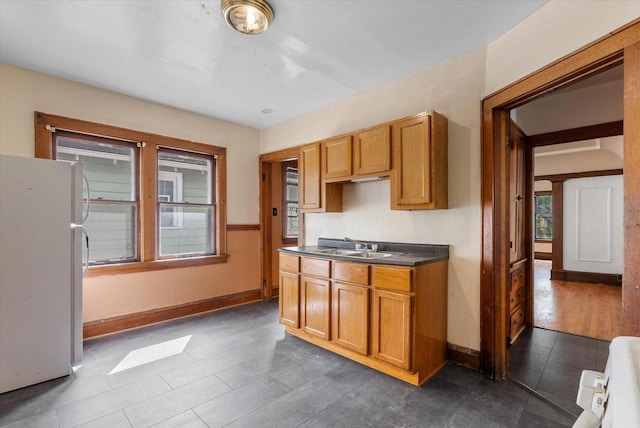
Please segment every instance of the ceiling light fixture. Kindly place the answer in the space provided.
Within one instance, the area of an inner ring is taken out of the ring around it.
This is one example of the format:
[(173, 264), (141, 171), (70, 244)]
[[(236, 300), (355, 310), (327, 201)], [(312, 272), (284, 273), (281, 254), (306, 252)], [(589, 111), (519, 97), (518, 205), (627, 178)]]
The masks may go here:
[(228, 25), (232, 28), (245, 34), (257, 34), (266, 31), (273, 20), (274, 16), (271, 6), (264, 0), (221, 0), (221, 10)]

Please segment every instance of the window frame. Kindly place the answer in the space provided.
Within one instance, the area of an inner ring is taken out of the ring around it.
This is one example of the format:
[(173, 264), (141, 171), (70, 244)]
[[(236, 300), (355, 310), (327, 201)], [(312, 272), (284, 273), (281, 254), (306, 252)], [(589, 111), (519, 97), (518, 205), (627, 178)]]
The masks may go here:
[(295, 168), (298, 173), (298, 181), (296, 184), (299, 192), (300, 175), (299, 174), (298, 161), (297, 160), (285, 161), (281, 163), (281, 171), (282, 177), (281, 181), (282, 199), (281, 214), (282, 220), (282, 235), (281, 239), (284, 244), (292, 244), (298, 242), (299, 232), (295, 235), (290, 235), (287, 233), (288, 229), (288, 205), (296, 201), (298, 204), (298, 225), (300, 222), (299, 193), (298, 194), (298, 201), (289, 200), (288, 195), (287, 188), (289, 184), (287, 180), (287, 168)]
[[(537, 206), (536, 199), (539, 196), (548, 196), (552, 198), (552, 191), (534, 191), (534, 199), (533, 203), (534, 207), (533, 219), (534, 221), (534, 230), (533, 232), (534, 242), (545, 243), (551, 243), (553, 239), (552, 237), (548, 239), (542, 238), (537, 238), (536, 233), (537, 228), (535, 226), (538, 215), (536, 210)], [(551, 198), (551, 217), (553, 220), (553, 201)], [(550, 227), (553, 235), (553, 221)]]
[[(212, 145), (97, 123), (38, 112), (34, 112), (35, 130), (35, 158), (54, 159), (53, 134), (57, 129), (85, 135), (101, 137), (131, 143), (139, 143), (138, 190), (139, 194), (138, 241), (139, 261), (91, 266), (88, 272), (87, 277), (168, 269), (224, 263), (228, 260), (226, 241), (226, 148)], [(214, 186), (212, 192), (214, 211), (214, 249), (217, 254), (191, 257), (160, 258), (158, 248), (158, 231), (157, 222), (159, 222), (157, 196), (157, 151), (159, 147), (193, 153), (213, 156), (215, 160), (215, 170), (212, 175)]]

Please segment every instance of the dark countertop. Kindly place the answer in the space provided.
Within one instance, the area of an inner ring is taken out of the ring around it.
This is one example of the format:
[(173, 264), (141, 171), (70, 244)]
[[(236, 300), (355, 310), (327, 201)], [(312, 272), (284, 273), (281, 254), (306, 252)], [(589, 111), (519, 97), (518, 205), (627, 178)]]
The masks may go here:
[(339, 260), (359, 263), (393, 265), (402, 266), (416, 266), (440, 261), (449, 259), (449, 245), (398, 243), (374, 241), (365, 241), (363, 242), (378, 244), (378, 252), (393, 253), (392, 256), (380, 258), (353, 257), (336, 254), (324, 254), (317, 252), (320, 250), (341, 249), (354, 250), (355, 246), (354, 242), (348, 242), (341, 239), (323, 238), (318, 238), (318, 245), (312, 246), (288, 247), (278, 248), (279, 252), (333, 260)]

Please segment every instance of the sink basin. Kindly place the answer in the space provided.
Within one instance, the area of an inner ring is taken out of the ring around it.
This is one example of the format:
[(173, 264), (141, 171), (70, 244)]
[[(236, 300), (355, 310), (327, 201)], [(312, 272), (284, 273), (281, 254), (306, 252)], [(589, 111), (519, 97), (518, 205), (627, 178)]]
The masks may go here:
[(323, 254), (340, 255), (345, 256), (360, 256), (363, 254), (362, 253), (354, 250), (338, 249), (328, 249), (324, 250), (318, 250), (313, 252), (315, 252)]
[(348, 257), (360, 258), (377, 259), (397, 255), (396, 253), (374, 252), (364, 252), (352, 250), (332, 248), (332, 249), (319, 250), (313, 251), (320, 254), (335, 255), (343, 256)]
[(363, 258), (368, 258), (375, 259), (387, 257), (392, 256), (397, 254), (390, 253), (378, 252), (370, 252), (368, 253), (360, 253), (359, 256)]

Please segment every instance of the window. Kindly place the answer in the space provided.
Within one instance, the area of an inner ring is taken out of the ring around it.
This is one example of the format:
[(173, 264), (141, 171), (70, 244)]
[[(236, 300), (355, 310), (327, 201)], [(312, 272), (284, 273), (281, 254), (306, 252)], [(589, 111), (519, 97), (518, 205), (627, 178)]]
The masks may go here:
[(159, 255), (163, 257), (212, 254), (213, 248), (213, 237), (212, 229), (214, 211), (212, 187), (212, 183), (214, 159), (210, 156), (198, 154), (192, 154), (163, 148), (158, 150), (158, 211), (160, 216), (159, 227)]
[(90, 276), (219, 263), (226, 261), (226, 212), (224, 206), (226, 195), (226, 150), (220, 147), (40, 113), (36, 113), (36, 157), (82, 162), (89, 181), (91, 204), (91, 212), (85, 226), (90, 234)]
[(297, 160), (282, 163), (283, 177), (283, 205), (286, 213), (283, 217), (283, 239), (290, 239), (298, 237), (298, 227), (299, 223), (298, 212), (298, 175)]
[(137, 169), (139, 154), (136, 144), (62, 131), (56, 131), (53, 136), (53, 142), (56, 149), (55, 158), (59, 160), (82, 162), (89, 182), (91, 209), (90, 215), (85, 226), (91, 236), (90, 265), (127, 262), (139, 260), (137, 236), (139, 206)]
[(548, 241), (552, 240), (552, 196), (551, 192), (535, 192), (535, 239), (538, 241)]

